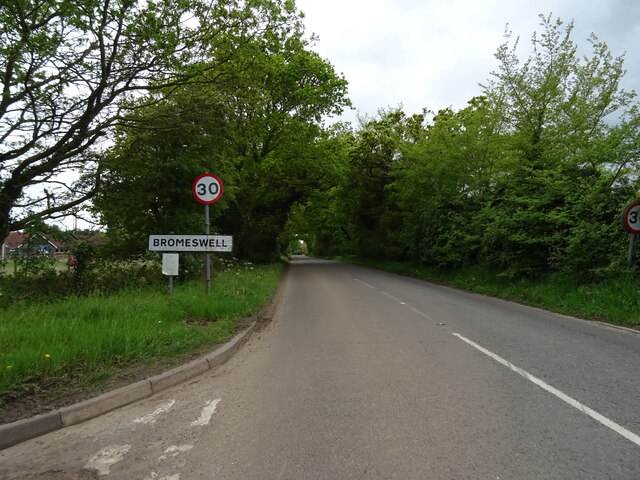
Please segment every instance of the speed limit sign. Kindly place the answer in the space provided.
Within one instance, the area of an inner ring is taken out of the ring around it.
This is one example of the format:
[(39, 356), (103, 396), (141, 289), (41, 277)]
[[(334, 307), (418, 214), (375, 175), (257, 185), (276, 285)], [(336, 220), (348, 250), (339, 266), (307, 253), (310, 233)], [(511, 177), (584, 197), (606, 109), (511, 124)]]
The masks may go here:
[(626, 207), (623, 213), (623, 223), (626, 229), (632, 233), (636, 234), (640, 233), (640, 200), (632, 203)]
[(223, 184), (218, 176), (207, 173), (206, 174), (200, 175), (194, 182), (192, 186), (192, 191), (195, 198), (198, 202), (206, 205), (215, 203), (220, 199), (223, 193)]

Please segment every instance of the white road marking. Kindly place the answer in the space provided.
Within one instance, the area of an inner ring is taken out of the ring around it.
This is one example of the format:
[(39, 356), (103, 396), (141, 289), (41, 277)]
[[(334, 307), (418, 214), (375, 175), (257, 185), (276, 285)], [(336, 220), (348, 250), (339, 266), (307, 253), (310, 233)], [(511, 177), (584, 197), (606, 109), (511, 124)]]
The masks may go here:
[(139, 417), (133, 420), (134, 423), (146, 423), (144, 424), (152, 423), (156, 423), (158, 416), (172, 408), (175, 403), (175, 400), (171, 400), (166, 403), (161, 405), (153, 411), (141, 417)]
[(194, 445), (184, 445), (182, 446), (171, 446), (166, 449), (163, 455), (158, 458), (158, 460), (164, 460), (170, 457), (174, 457), (181, 453), (186, 452), (192, 449)]
[(520, 375), (546, 391), (597, 421), (630, 441), (640, 447), (640, 436), (628, 430), (594, 410), (571, 397), (540, 379), (534, 376), (474, 342), (457, 333), (452, 334), (499, 363)]
[(385, 291), (366, 282), (355, 277), (354, 280), (372, 289), (379, 291), (383, 295), (388, 297), (394, 300), (400, 304), (408, 308), (417, 315), (422, 317), (429, 321), (433, 321), (433, 319), (425, 313), (410, 305), (398, 298)]
[[(506, 367), (517, 373), (538, 386), (548, 392), (602, 424), (630, 441), (640, 447), (640, 436), (628, 430), (594, 410), (553, 387), (542, 380), (530, 374), (524, 370), (512, 364), (506, 360), (481, 346), (457, 333), (452, 334)], [(372, 289), (373, 289), (405, 306), (418, 315), (428, 320), (432, 321), (431, 317), (396, 297), (364, 281), (354, 277), (355, 280)], [(437, 325), (444, 326), (445, 324), (441, 322)]]
[(111, 466), (121, 461), (131, 448), (131, 445), (114, 445), (103, 448), (99, 451), (85, 464), (84, 469), (90, 469), (97, 470), (99, 476), (109, 475)]
[(147, 477), (143, 480), (179, 480), (180, 474), (175, 474), (168, 476), (161, 476), (160, 478), (159, 474), (154, 471), (152, 471), (150, 475), (150, 477)]
[(209, 422), (213, 414), (215, 413), (217, 406), (222, 399), (216, 399), (211, 401), (208, 405), (204, 407), (201, 413), (199, 418), (190, 424), (192, 426), (206, 426)]

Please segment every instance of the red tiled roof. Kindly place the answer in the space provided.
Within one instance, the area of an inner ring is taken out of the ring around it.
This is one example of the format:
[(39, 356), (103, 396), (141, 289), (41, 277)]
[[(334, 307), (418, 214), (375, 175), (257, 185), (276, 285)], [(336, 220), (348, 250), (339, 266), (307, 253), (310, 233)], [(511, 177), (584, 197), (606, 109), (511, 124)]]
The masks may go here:
[[(10, 232), (9, 236), (4, 241), (5, 248), (14, 249), (20, 247), (28, 238), (29, 234), (20, 232)], [(42, 239), (52, 245), (56, 248), (59, 248), (59, 246), (64, 244), (60, 242), (53, 242), (44, 235), (38, 234)]]
[(19, 247), (26, 240), (27, 234), (19, 232), (10, 232), (8, 237), (3, 242), (8, 248), (13, 249)]
[[(25, 242), (28, 236), (28, 234), (20, 232), (10, 232), (9, 236), (4, 240), (3, 244), (6, 248), (13, 249), (17, 248)], [(106, 242), (104, 235), (96, 234), (90, 234), (88, 235), (73, 235), (74, 241), (71, 242), (72, 244), (81, 241), (85, 241), (88, 243), (95, 245), (100, 245)], [(43, 238), (54, 246), (59, 250), (67, 248), (69, 242), (65, 242), (57, 240), (52, 240), (43, 235), (42, 236)]]

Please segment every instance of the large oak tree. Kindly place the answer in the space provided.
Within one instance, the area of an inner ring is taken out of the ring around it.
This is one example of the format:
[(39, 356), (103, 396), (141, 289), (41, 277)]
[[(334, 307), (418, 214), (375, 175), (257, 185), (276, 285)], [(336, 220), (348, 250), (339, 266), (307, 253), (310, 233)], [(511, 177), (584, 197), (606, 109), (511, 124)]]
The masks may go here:
[[(223, 67), (233, 60), (240, 47), (276, 25), (287, 25), (295, 16), (293, 2), (277, 0), (163, 0), (149, 1), (127, 0), (14, 0), (0, 3), (0, 173), (0, 238), (4, 238), (9, 231), (26, 227), (35, 220), (59, 215), (91, 198), (100, 182), (99, 152), (115, 126), (131, 116), (129, 109), (145, 107), (144, 102), (130, 100), (144, 95), (147, 103), (156, 103), (157, 97), (148, 93), (168, 90), (185, 84), (224, 81), (225, 71)], [(70, 172), (80, 179), (72, 181), (65, 174)]]
[(94, 204), (111, 237), (130, 253), (146, 250), (145, 235), (153, 233), (194, 233), (202, 230), (202, 210), (191, 196), (191, 184), (198, 175), (207, 171), (222, 176), (226, 193), (210, 212), (214, 229), (235, 236), (236, 254), (255, 259), (268, 259), (276, 252), (278, 238), (287, 220), (291, 205), (305, 198), (318, 188), (329, 188), (332, 168), (322, 147), (322, 120), (324, 116), (340, 112), (348, 103), (346, 96), (347, 81), (335, 72), (331, 64), (311, 49), (312, 40), (306, 38), (300, 21), (284, 25), (272, 25), (261, 35), (244, 44), (226, 65), (209, 65), (209, 76), (222, 80), (209, 83), (182, 87), (169, 97), (156, 97), (158, 103), (140, 110), (131, 120), (132, 124), (120, 128), (116, 144), (105, 157), (104, 182)]

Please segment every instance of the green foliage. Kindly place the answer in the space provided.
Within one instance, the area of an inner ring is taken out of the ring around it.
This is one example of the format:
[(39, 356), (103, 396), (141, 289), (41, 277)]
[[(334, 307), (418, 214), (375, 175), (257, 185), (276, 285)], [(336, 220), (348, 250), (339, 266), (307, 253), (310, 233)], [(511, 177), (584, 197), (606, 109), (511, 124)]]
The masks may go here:
[(392, 173), (401, 156), (400, 148), (403, 142), (413, 142), (421, 133), (423, 116), (419, 115), (407, 118), (399, 109), (385, 111), (381, 110), (378, 118), (363, 121), (360, 129), (350, 135), (348, 140), (350, 147), (346, 155), (346, 166), (343, 185), (336, 191), (336, 200), (338, 204), (335, 208), (335, 212), (341, 222), (348, 249), (370, 256), (390, 255), (395, 256), (401, 255), (402, 251), (398, 250), (392, 240), (398, 221), (394, 200), (387, 189), (392, 180)]
[(87, 242), (80, 242), (74, 246), (71, 252), (72, 257), (70, 263), (73, 273), (73, 282), (75, 291), (79, 295), (86, 293), (92, 290), (93, 278), (93, 267), (96, 255), (96, 250), (95, 246)]
[(317, 149), (313, 164), (317, 164), (318, 188), (305, 191), (290, 209), (285, 227), (279, 237), (279, 244), (284, 252), (288, 252), (290, 245), (303, 239), (312, 253), (323, 254), (341, 252), (347, 247), (348, 237), (345, 212), (341, 208), (340, 198), (347, 175), (346, 159), (353, 140), (353, 134), (346, 124), (338, 123), (322, 133), (316, 143)]
[[(0, 103), (0, 137), (6, 140), (0, 150), (0, 237), (5, 238), (9, 231), (23, 228), (40, 218), (51, 218), (92, 198), (101, 182), (103, 137), (112, 135), (114, 128), (141, 118), (131, 111), (150, 108), (187, 85), (224, 87), (231, 99), (235, 93), (250, 95), (246, 85), (236, 79), (247, 72), (265, 73), (262, 68), (254, 69), (272, 46), (289, 40), (285, 33), (291, 32), (294, 40), (300, 31), (299, 15), (292, 0), (189, 0), (112, 0), (104, 3), (91, 0), (0, 1), (0, 77), (3, 93)], [(319, 78), (309, 77), (302, 96), (311, 97), (326, 84), (325, 77), (333, 78), (331, 69), (326, 65)], [(69, 171), (80, 174), (79, 180), (69, 187), (61, 187), (58, 175)], [(327, 109), (316, 108), (313, 100), (296, 112), (309, 116), (325, 114)], [(297, 63), (300, 69), (320, 61), (309, 53)], [(283, 78), (290, 78), (288, 57), (282, 57)], [(45, 195), (35, 195), (27, 186), (39, 185)], [(284, 92), (289, 86), (283, 81), (278, 88)], [(295, 98), (292, 108), (298, 109), (300, 102)], [(29, 206), (19, 210), (18, 205)]]
[(334, 72), (331, 65), (310, 49), (289, 1), (282, 12), (275, 7), (280, 19), (252, 37), (232, 40), (234, 56), (222, 65), (211, 63), (201, 65), (212, 79), (224, 78), (224, 82), (214, 81), (173, 91), (171, 97), (155, 96), (155, 103), (129, 117), (130, 125), (120, 129), (117, 144), (104, 159), (105, 173), (101, 190), (94, 202), (95, 208), (106, 225), (115, 251), (127, 254), (143, 253), (147, 236), (154, 233), (190, 233), (202, 231), (202, 206), (193, 200), (190, 188), (194, 179), (203, 172), (213, 172), (223, 179), (225, 192), (221, 200), (212, 207), (210, 215), (214, 231), (234, 235), (235, 255), (262, 261), (278, 257), (278, 241), (292, 205), (305, 199), (312, 192), (330, 185), (332, 164), (326, 159), (324, 135), (319, 125), (323, 116), (338, 113), (347, 105), (345, 80)]
[(281, 265), (242, 265), (220, 274), (213, 283), (211, 295), (205, 295), (201, 282), (181, 284), (169, 298), (161, 287), (130, 289), (113, 296), (96, 295), (48, 304), (19, 305), (6, 309), (0, 317), (0, 405), (14, 394), (37, 386), (41, 388), (91, 375), (93, 379), (105, 378), (116, 369), (136, 363), (165, 360), (205, 345), (212, 345), (226, 340), (233, 334), (236, 319), (251, 315), (267, 301), (275, 290), (281, 271)]
[[(202, 205), (193, 200), (191, 184), (202, 172), (213, 171), (225, 180), (232, 168), (224, 156), (230, 152), (228, 134), (225, 123), (226, 107), (218, 100), (208, 95), (185, 90), (152, 107), (137, 111), (133, 122), (145, 124), (144, 129), (123, 129), (119, 132), (118, 143), (103, 159), (105, 170), (102, 186), (94, 201), (94, 209), (108, 227), (109, 247), (111, 253), (121, 258), (146, 252), (149, 234), (191, 233), (204, 231)], [(234, 196), (234, 188), (225, 181), (225, 196), (210, 210), (213, 223), (226, 210), (229, 202)]]
[(619, 211), (635, 190), (625, 175), (637, 159), (627, 147), (638, 143), (638, 132), (629, 127), (637, 122), (632, 93), (620, 90), (618, 86), (623, 73), (622, 58), (613, 58), (605, 45), (593, 35), (590, 39), (594, 55), (590, 58), (579, 59), (576, 46), (571, 39), (572, 23), (565, 27), (559, 19), (553, 23), (549, 17), (541, 17), (543, 33), (533, 37), (533, 54), (520, 66), (515, 50), (508, 41), (498, 50), (499, 70), (485, 92), (500, 119), (501, 131), (506, 139), (504, 157), (507, 161), (503, 174), (496, 178), (493, 197), (483, 211), (487, 234), (482, 241), (483, 257), (487, 263), (516, 274), (537, 274), (555, 270), (586, 274), (588, 270), (604, 268), (615, 261), (622, 234), (617, 227)]
[(620, 210), (638, 194), (637, 154), (640, 143), (640, 117), (634, 94), (618, 88), (623, 71), (623, 58), (613, 58), (605, 44), (592, 35), (588, 41), (593, 50), (592, 57), (580, 57), (571, 36), (573, 26), (541, 16), (542, 33), (532, 36), (533, 53), (523, 62), (509, 34), (496, 53), (499, 67), (484, 89), (483, 96), (472, 99), (463, 110), (444, 109), (433, 115), (407, 117), (400, 111), (380, 112), (380, 116), (361, 125), (343, 158), (348, 168), (341, 184), (333, 188), (333, 198), (322, 212), (315, 203), (299, 207), (316, 222), (309, 222), (310, 236), (319, 235), (326, 223), (345, 232), (341, 250), (320, 249), (323, 254), (352, 253), (372, 258), (401, 258), (440, 268), (458, 268), (476, 265), (487, 266), (509, 279), (560, 273), (591, 281), (617, 269), (625, 255), (627, 235), (619, 226)]
[(394, 193), (403, 221), (398, 241), (402, 242), (406, 251), (411, 252), (410, 257), (431, 264), (443, 266), (457, 266), (477, 261), (482, 227), (480, 212), (483, 206), (488, 200), (497, 169), (494, 151), (500, 147), (501, 137), (495, 133), (495, 122), (484, 98), (477, 98), (470, 101), (468, 107), (456, 113), (449, 109), (438, 112), (426, 128), (423, 138), (404, 149), (403, 161), (397, 164), (394, 173), (394, 181), (388, 188)]
[[(196, 86), (186, 81), (173, 84), (170, 91), (161, 87), (119, 103), (121, 113), (114, 146), (97, 160), (102, 170), (102, 187), (93, 205), (108, 228), (112, 255), (143, 257), (149, 233), (189, 233), (202, 231), (202, 207), (191, 198), (190, 184), (206, 170), (220, 175), (225, 185), (225, 195), (210, 211), (214, 232), (234, 235), (235, 256), (266, 261), (298, 247), (301, 238), (313, 254), (352, 254), (408, 260), (445, 268), (479, 265), (494, 269), (507, 278), (561, 273), (592, 280), (622, 264), (627, 234), (619, 228), (619, 211), (639, 193), (638, 164), (640, 112), (634, 93), (620, 89), (624, 58), (614, 56), (594, 34), (587, 41), (592, 53), (584, 57), (572, 39), (573, 25), (541, 15), (541, 32), (533, 35), (530, 54), (524, 57), (508, 31), (496, 54), (498, 66), (477, 97), (461, 110), (446, 109), (409, 116), (399, 109), (381, 110), (375, 118), (364, 119), (356, 129), (345, 125), (323, 128), (322, 119), (347, 107), (346, 80), (334, 72), (332, 65), (312, 50), (293, 2), (260, 1), (211, 6), (210, 14), (226, 28), (192, 42), (206, 46), (206, 55), (170, 68), (173, 76), (201, 82)], [(152, 14), (135, 26), (151, 38), (160, 16)], [(205, 15), (204, 5), (194, 3), (196, 15)], [(236, 26), (224, 22), (226, 16), (239, 20)], [(169, 36), (167, 48), (182, 40)], [(169, 8), (170, 0), (156, 7)]]

